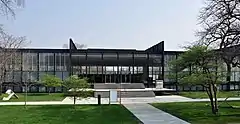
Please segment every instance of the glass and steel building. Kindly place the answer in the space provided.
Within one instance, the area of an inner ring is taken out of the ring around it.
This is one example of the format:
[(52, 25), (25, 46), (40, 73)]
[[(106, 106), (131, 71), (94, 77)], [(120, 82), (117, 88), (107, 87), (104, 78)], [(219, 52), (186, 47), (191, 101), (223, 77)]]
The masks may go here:
[[(21, 92), (25, 90), (24, 85), (25, 82), (31, 82), (32, 84), (28, 91), (33, 92), (45, 92), (49, 89), (39, 83), (39, 81), (44, 74), (51, 74), (55, 75), (63, 80), (71, 75), (77, 75), (83, 77), (89, 77), (91, 83), (144, 83), (146, 87), (154, 87), (156, 80), (164, 80), (164, 87), (173, 89), (184, 90), (203, 90), (203, 87), (199, 86), (190, 87), (188, 86), (179, 86), (175, 84), (179, 84), (178, 83), (177, 79), (169, 79), (168, 75), (175, 73), (170, 71), (169, 64), (170, 61), (176, 59), (183, 51), (164, 51), (164, 41), (152, 46), (145, 50), (125, 49), (77, 49), (75, 45), (70, 38), (69, 45), (69, 49), (19, 49), (17, 54), (20, 58), (20, 63), (12, 64), (13, 71), (6, 72), (6, 77), (3, 84), (3, 91), (9, 88), (13, 89), (16, 92)], [(237, 71), (233, 71), (232, 77), (232, 81), (239, 81), (240, 79), (239, 75), (240, 71), (235, 70)], [(52, 88), (52, 92), (62, 92), (64, 88), (60, 87)], [(232, 89), (238, 89), (237, 85), (233, 85)], [(222, 85), (222, 90), (227, 86)]]
[[(160, 80), (164, 80), (164, 42), (161, 42), (145, 50), (125, 49), (77, 49), (75, 45), (70, 38), (69, 45), (69, 49), (19, 49), (20, 64), (13, 64), (14, 70), (6, 73), (7, 76), (3, 84), (3, 90), (10, 88), (17, 92), (21, 92), (25, 90), (23, 86), (25, 82), (31, 82), (30, 92), (46, 92), (48, 89), (39, 83), (39, 81), (44, 74), (51, 74), (55, 75), (63, 80), (71, 75), (78, 75), (82, 77), (88, 77), (91, 81), (91, 83), (144, 83), (146, 87), (150, 87), (154, 86), (154, 81), (158, 79)], [(52, 88), (53, 92), (61, 92), (62, 88), (60, 87)]]

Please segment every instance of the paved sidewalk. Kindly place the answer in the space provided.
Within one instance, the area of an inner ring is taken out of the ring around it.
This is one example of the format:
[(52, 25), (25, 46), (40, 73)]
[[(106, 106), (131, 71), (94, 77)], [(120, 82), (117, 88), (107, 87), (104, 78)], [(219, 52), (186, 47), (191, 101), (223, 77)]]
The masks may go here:
[[(62, 101), (38, 101), (34, 102), (27, 102), (27, 105), (58, 105), (63, 104)], [(23, 105), (26, 103), (22, 102), (0, 102), (0, 105)]]
[(124, 104), (125, 107), (136, 116), (139, 120), (145, 124), (191, 124), (187, 122), (169, 114), (154, 107), (148, 104)]
[[(163, 96), (149, 97), (145, 97), (127, 98), (122, 98), (121, 101), (122, 104), (135, 104), (152, 103), (162, 103), (179, 102), (192, 102), (209, 101), (209, 99), (193, 99), (176, 95), (171, 95), (173, 96)], [(67, 97), (62, 101), (43, 101), (27, 102), (27, 105), (54, 105), (73, 104), (73, 98)], [(97, 104), (97, 98), (93, 98), (93, 97), (91, 98), (76, 100), (76, 104)], [(0, 105), (24, 105), (24, 102), (0, 102)], [(101, 104), (109, 104), (109, 98), (102, 98), (101, 100)], [(227, 100), (231, 101), (238, 100), (240, 101), (240, 98), (238, 97), (234, 98), (230, 98)], [(218, 101), (222, 101), (226, 99), (224, 98), (218, 98)], [(110, 103), (113, 104), (119, 104), (118, 102), (116, 103)]]

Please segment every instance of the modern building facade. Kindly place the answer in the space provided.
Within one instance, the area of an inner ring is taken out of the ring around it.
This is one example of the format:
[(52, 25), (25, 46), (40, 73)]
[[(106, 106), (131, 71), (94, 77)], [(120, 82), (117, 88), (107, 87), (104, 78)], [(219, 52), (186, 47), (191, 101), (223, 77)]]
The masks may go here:
[[(9, 88), (13, 89), (16, 92), (21, 92), (25, 90), (23, 86), (25, 82), (31, 82), (33, 85), (29, 88), (30, 92), (46, 92), (48, 89), (39, 83), (37, 83), (41, 78), (44, 74), (51, 74), (55, 75), (63, 80), (71, 75), (78, 75), (84, 77), (88, 77), (91, 81), (91, 83), (144, 83), (146, 87), (154, 87), (154, 82), (157, 80), (164, 80), (164, 87), (173, 89), (184, 90), (203, 90), (203, 87), (195, 87), (181, 86), (177, 86), (177, 79), (169, 79), (167, 75), (172, 73), (169, 68), (169, 62), (172, 60), (177, 58), (183, 52), (177, 51), (164, 51), (164, 43), (163, 41), (145, 50), (125, 49), (77, 49), (75, 45), (70, 38), (69, 45), (69, 49), (19, 49), (18, 53), (20, 57), (20, 64), (13, 64), (14, 71), (8, 72), (6, 74), (7, 76), (3, 84), (3, 91)], [(233, 81), (239, 81), (240, 77), (239, 76), (239, 72), (233, 72)], [(62, 92), (62, 87), (51, 88), (52, 92)], [(238, 89), (236, 87), (234, 84), (234, 89)], [(224, 84), (221, 88), (224, 89)]]
[[(148, 87), (152, 86), (154, 81), (158, 79), (163, 81), (164, 75), (164, 42), (161, 42), (145, 50), (125, 49), (77, 49), (75, 45), (70, 38), (69, 49), (18, 49), (21, 63), (13, 65), (15, 70), (6, 73), (7, 76), (4, 82), (3, 87), (5, 91), (7, 88), (11, 88), (16, 92), (20, 92), (25, 90), (23, 86), (25, 82), (32, 82), (33, 85), (29, 88), (30, 92), (45, 92), (47, 91), (46, 87), (42, 86), (41, 84), (37, 83), (41, 78), (45, 74), (51, 74), (55, 75), (63, 80), (71, 75), (78, 75), (84, 77), (88, 77), (92, 83), (144, 83)], [(60, 88), (53, 88), (54, 92), (61, 92), (63, 88), (59, 87)]]

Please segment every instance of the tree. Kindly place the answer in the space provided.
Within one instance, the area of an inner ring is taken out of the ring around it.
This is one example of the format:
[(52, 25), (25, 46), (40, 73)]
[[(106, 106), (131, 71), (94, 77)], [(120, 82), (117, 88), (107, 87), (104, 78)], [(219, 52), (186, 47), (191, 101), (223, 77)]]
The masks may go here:
[[(179, 56), (178, 59), (172, 61), (171, 64), (171, 70), (174, 72), (178, 73), (178, 79), (181, 84), (194, 85), (200, 85), (204, 87), (207, 93), (211, 103), (212, 111), (213, 114), (217, 114), (218, 110), (217, 95), (217, 89), (218, 85), (221, 81), (221, 77), (223, 76), (221, 72), (221, 68), (220, 64), (216, 61), (216, 58), (218, 54), (215, 53), (215, 51), (209, 49), (205, 46), (200, 46), (197, 45), (187, 48), (187, 51)], [(190, 73), (185, 70), (189, 68), (190, 66), (191, 71)]]
[(13, 71), (14, 69), (19, 68), (21, 67), (19, 67), (21, 64), (21, 57), (20, 59), (21, 53), (16, 49), (23, 47), (26, 43), (26, 38), (24, 37), (16, 37), (12, 35), (5, 32), (3, 28), (0, 28), (0, 93), (2, 93), (2, 85), (3, 83)]
[(73, 97), (74, 101), (74, 106), (76, 102), (76, 97), (79, 97), (84, 98), (88, 97), (89, 93), (86, 89), (89, 88), (89, 85), (86, 78), (80, 78), (76, 75), (73, 75), (67, 78), (62, 82), (64, 82), (64, 86), (70, 91), (74, 98)]
[(201, 44), (205, 44), (212, 47), (212, 48), (216, 48), (218, 49), (222, 59), (226, 64), (227, 68), (227, 73), (226, 80), (228, 83), (228, 88), (226, 89), (230, 90), (230, 86), (231, 70), (232, 67), (240, 67), (240, 64), (238, 56), (240, 55), (240, 11), (239, 7), (240, 5), (240, 1), (238, 0), (206, 0), (206, 4), (202, 9), (200, 12), (199, 20), (201, 25), (203, 26), (202, 30), (198, 32), (198, 36), (200, 37), (200, 42)]
[(25, 88), (24, 93), (25, 91), (24, 100), (24, 104), (25, 102), (24, 106), (26, 109), (27, 105), (27, 101), (28, 91), (30, 87), (37, 84), (37, 83), (36, 79), (35, 81), (33, 76), (32, 73), (32, 68), (33, 62), (32, 64), (33, 58), (32, 54), (29, 50), (28, 52), (21, 54), (23, 55), (22, 57), (22, 61), (21, 65), (23, 70), (24, 70), (26, 71), (22, 73), (22, 83), (17, 82), (18, 84), (16, 85), (20, 85), (24, 87)]
[(24, 106), (26, 109), (27, 105), (27, 101), (28, 91), (31, 86), (35, 84), (36, 83), (32, 83), (31, 80), (31, 78), (32, 80), (31, 75), (29, 71), (26, 73), (25, 73), (22, 75), (24, 80), (23, 81), (22, 83), (25, 88), (24, 102)]
[(6, 16), (9, 14), (14, 17), (15, 17), (15, 9), (19, 7), (23, 7), (25, 3), (25, 0), (0, 0), (0, 13)]
[(44, 84), (44, 85), (48, 87), (48, 91), (50, 95), (50, 90), (51, 92), (50, 88), (57, 87), (62, 85), (62, 80), (55, 75), (51, 75), (45, 74), (42, 78), (40, 82)]

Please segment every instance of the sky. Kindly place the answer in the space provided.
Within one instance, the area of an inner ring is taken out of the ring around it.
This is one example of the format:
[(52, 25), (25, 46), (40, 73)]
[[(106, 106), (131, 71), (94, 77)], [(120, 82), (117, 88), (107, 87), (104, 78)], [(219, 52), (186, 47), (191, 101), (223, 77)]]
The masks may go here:
[(25, 36), (32, 42), (27, 47), (42, 48), (62, 48), (64, 44), (68, 44), (69, 38), (72, 38), (77, 43), (82, 44), (86, 44), (88, 48), (119, 48), (144, 50), (161, 41), (164, 41), (165, 45), (165, 50), (180, 50), (183, 45), (196, 40), (195, 33), (199, 28), (198, 22), (197, 18), (200, 10), (203, 5), (203, 0), (25, 0), (25, 4), (24, 8), (16, 9), (16, 18), (7, 18), (3, 16), (0, 17), (2, 23), (7, 31), (17, 36)]

